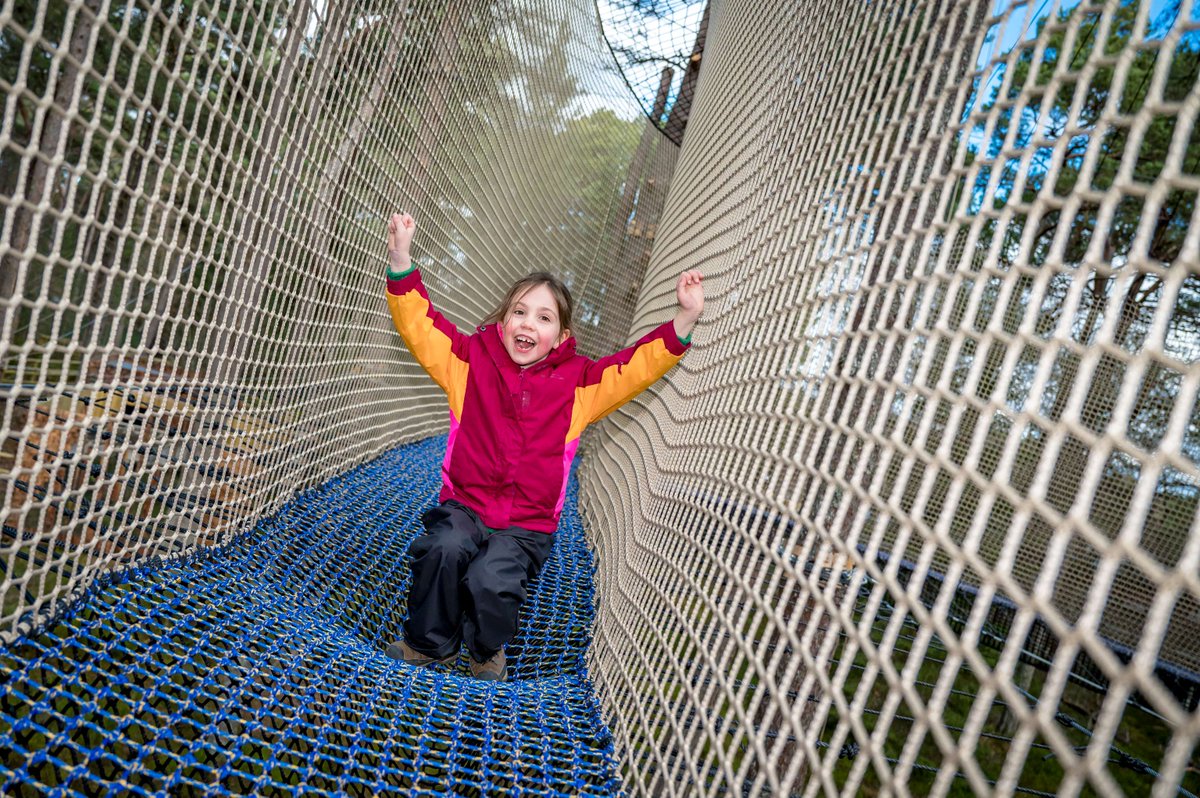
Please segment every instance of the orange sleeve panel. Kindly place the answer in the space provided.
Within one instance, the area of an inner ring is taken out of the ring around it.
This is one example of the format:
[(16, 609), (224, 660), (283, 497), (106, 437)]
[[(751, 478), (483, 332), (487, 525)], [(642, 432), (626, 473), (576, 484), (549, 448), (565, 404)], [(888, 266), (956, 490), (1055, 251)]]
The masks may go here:
[(587, 425), (603, 418), (635, 397), (668, 372), (682, 357), (689, 345), (679, 341), (672, 322), (667, 322), (645, 336), (633, 346), (588, 365), (576, 389), (571, 422), (566, 439), (567, 444), (578, 438)]
[(451, 411), (455, 418), (461, 418), (463, 409), (469, 367), (468, 354), (468, 337), (459, 332), (456, 327), (433, 308), (418, 272), (414, 270), (399, 279), (389, 277), (387, 285), (387, 300), (394, 325), (415, 359), (447, 394)]

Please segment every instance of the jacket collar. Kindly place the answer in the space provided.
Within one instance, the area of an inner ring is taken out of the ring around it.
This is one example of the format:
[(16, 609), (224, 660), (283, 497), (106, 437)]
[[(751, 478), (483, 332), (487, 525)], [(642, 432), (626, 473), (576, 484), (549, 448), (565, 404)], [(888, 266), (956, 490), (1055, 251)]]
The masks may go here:
[[(486, 349), (493, 360), (500, 369), (517, 372), (522, 369), (511, 358), (503, 345), (501, 324), (494, 323), (479, 327), (478, 331)], [(556, 365), (566, 361), (575, 356), (576, 350), (576, 338), (572, 335), (548, 354), (546, 358), (527, 368), (535, 370)]]

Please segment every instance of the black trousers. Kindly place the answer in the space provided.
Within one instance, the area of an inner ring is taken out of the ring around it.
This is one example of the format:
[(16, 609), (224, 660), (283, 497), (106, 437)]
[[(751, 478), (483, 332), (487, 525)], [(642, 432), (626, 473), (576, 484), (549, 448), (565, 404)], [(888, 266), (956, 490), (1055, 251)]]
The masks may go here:
[(473, 510), (452, 499), (425, 512), (421, 519), (427, 531), (410, 544), (412, 580), (408, 598), (408, 617), (404, 624), (405, 640), (418, 652), (441, 659), (456, 653), (463, 643), (476, 661), (486, 661), (516, 635), (519, 611), (527, 596), (526, 583), (539, 573), (550, 553), (553, 535), (514, 527), (497, 530), (486, 527)]

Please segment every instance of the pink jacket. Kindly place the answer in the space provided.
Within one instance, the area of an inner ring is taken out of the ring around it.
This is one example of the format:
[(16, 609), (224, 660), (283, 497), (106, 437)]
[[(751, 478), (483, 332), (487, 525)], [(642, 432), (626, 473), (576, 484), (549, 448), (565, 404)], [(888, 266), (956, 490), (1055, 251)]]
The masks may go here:
[(575, 338), (569, 338), (540, 362), (523, 370), (513, 362), (504, 348), (498, 324), (483, 326), (466, 336), (433, 308), (418, 271), (414, 269), (401, 277), (388, 276), (387, 297), (394, 324), (414, 357), (448, 395), (450, 422), (440, 501), (455, 499), (476, 511), (487, 526), (496, 529), (516, 526), (551, 534), (557, 527), (564, 500), (568, 474), (584, 427), (612, 412), (652, 384), (677, 363), (688, 348), (676, 335), (672, 322), (665, 323), (628, 348), (595, 362), (575, 352)]

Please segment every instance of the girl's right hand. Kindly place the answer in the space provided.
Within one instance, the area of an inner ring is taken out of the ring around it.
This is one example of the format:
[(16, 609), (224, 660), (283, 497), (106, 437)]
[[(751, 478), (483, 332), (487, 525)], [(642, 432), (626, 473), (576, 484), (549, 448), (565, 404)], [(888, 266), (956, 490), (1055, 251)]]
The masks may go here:
[(415, 229), (415, 221), (409, 213), (398, 213), (392, 215), (388, 224), (388, 240), (389, 262), (391, 269), (396, 273), (407, 271), (411, 268), (410, 248)]

